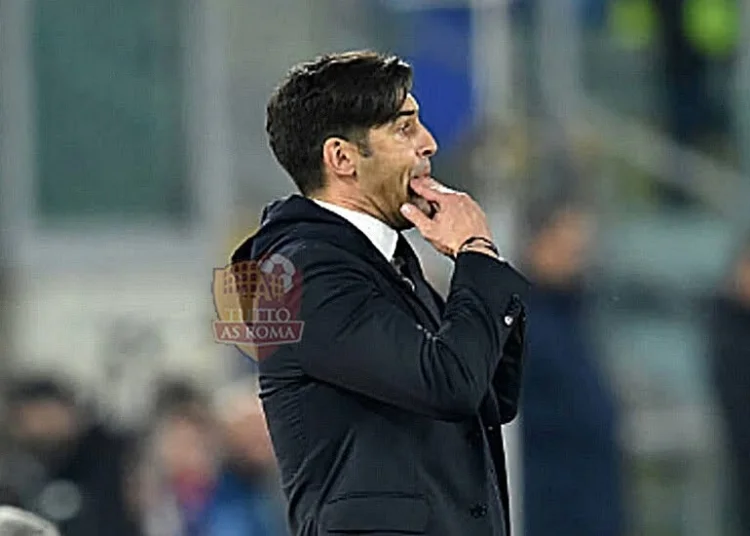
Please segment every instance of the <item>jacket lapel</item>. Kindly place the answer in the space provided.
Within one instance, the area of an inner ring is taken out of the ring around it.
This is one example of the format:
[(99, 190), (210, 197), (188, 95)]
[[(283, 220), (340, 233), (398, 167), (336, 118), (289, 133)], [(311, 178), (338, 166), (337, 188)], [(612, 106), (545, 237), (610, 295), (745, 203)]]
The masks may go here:
[[(440, 318), (437, 318), (415, 293), (409, 289), (393, 266), (362, 232), (349, 222), (343, 219), (339, 218), (345, 224), (348, 231), (347, 237), (352, 246), (351, 250), (360, 253), (365, 261), (377, 269), (382, 276), (386, 279), (390, 288), (396, 289), (401, 302), (411, 313), (415, 315), (423, 325), (430, 326), (434, 329), (438, 329), (440, 325)], [(428, 285), (442, 314), (444, 307), (444, 303), (441, 297)]]
[[(410, 311), (418, 317), (421, 323), (431, 326), (434, 329), (438, 329), (440, 324), (440, 319), (433, 314), (430, 309), (404, 282), (393, 266), (388, 262), (384, 258), (380, 253), (375, 250), (376, 256), (373, 255), (372, 261), (378, 269), (388, 280), (391, 286), (398, 290), (398, 294), (404, 304), (406, 304)], [(443, 305), (442, 301), (438, 301), (438, 307), (442, 310)], [(433, 289), (429, 287), (431, 292), (435, 293)]]
[[(422, 324), (430, 326), (434, 329), (439, 329), (440, 319), (435, 316), (416, 294), (407, 287), (392, 265), (359, 228), (343, 217), (320, 206), (307, 198), (297, 195), (292, 195), (296, 202), (305, 204), (307, 209), (317, 214), (322, 220), (334, 225), (337, 230), (327, 235), (332, 242), (339, 246), (346, 244), (346, 249), (360, 255), (365, 261), (378, 270), (388, 283), (388, 287), (395, 290), (403, 306), (417, 317)], [(437, 303), (441, 315), (444, 308), (442, 298), (428, 285)], [(320, 239), (319, 233), (315, 238)], [(301, 232), (303, 228), (298, 228)]]

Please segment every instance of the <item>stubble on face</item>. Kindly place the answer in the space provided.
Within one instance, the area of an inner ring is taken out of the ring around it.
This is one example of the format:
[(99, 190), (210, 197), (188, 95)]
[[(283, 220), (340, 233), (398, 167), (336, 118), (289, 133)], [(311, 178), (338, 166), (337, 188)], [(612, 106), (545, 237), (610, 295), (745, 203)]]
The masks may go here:
[(410, 186), (411, 178), (430, 176), (430, 165), (427, 159), (419, 160), (415, 155), (413, 148), (400, 146), (398, 140), (394, 141), (388, 132), (373, 130), (369, 138), (370, 155), (365, 163), (362, 176), (363, 182), (362, 187), (373, 206), (377, 207), (381, 219), (397, 230), (408, 230), (414, 225), (401, 214), (400, 207), (405, 203), (410, 203), (416, 206), (431, 218), (436, 210), (429, 202), (417, 194)]
[(400, 207), (405, 203), (411, 203), (415, 205), (428, 215), (432, 212), (428, 202), (419, 196), (410, 188), (409, 183), (414, 173), (410, 168), (392, 160), (385, 153), (375, 149), (372, 156), (373, 160), (369, 163), (362, 187), (370, 205), (376, 208), (379, 218), (398, 231), (411, 229), (414, 225), (401, 214)]

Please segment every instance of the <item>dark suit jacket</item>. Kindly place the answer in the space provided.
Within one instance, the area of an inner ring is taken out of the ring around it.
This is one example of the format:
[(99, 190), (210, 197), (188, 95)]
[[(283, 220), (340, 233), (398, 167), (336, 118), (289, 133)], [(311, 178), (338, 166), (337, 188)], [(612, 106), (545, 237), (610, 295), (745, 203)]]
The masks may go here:
[(305, 323), (301, 342), (282, 346), (259, 363), (261, 396), (287, 499), (289, 527), (295, 535), (352, 534), (426, 534), (434, 536), (489, 536), (509, 534), (508, 503), (501, 425), (513, 420), (517, 412), (525, 327), (523, 296), (528, 288), (527, 280), (507, 264), (475, 252), (458, 255), (447, 302), (440, 301), (443, 319), (435, 319), (400, 280), (391, 265), (355, 226), (307, 199), (294, 195), (265, 208), (260, 230), (236, 249), (231, 259), (237, 263), (277, 252), (291, 260), (302, 277), (299, 318)]

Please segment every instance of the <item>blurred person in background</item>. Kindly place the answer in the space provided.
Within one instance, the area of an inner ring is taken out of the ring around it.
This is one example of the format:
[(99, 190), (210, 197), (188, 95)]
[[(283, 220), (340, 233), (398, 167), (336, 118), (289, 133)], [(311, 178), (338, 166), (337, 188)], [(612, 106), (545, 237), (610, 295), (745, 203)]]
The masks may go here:
[(669, 131), (677, 141), (691, 145), (697, 145), (712, 134), (725, 135), (730, 127), (727, 104), (730, 100), (728, 78), (729, 68), (723, 71), (724, 83), (718, 86), (722, 91), (716, 96), (717, 84), (712, 79), (712, 72), (726, 62), (725, 68), (732, 62), (737, 42), (739, 7), (737, 0), (652, 0), (660, 23), (659, 38), (663, 64), (663, 83)]
[(288, 534), (283, 509), (283, 498), (279, 487), (275, 459), (255, 381), (246, 381), (231, 385), (220, 392), (217, 409), (224, 454), (223, 462), (209, 515), (209, 536), (231, 536), (237, 534), (248, 536), (283, 536)]
[(748, 238), (732, 265), (726, 285), (714, 299), (713, 316), (710, 327), (711, 339), (711, 365), (719, 404), (727, 430), (730, 459), (736, 476), (732, 480), (736, 486), (737, 506), (740, 516), (741, 532), (743, 536), (750, 536), (750, 420), (747, 415), (750, 404), (750, 238)]
[(137, 524), (126, 508), (124, 466), (125, 457), (130, 445), (127, 440), (88, 418), (70, 390), (60, 381), (53, 378), (41, 377), (22, 379), (12, 382), (6, 395), (8, 449), (2, 459), (2, 486), (18, 506), (35, 513), (55, 523), (63, 536), (97, 536), (101, 534), (131, 536), (138, 535)]
[(217, 479), (219, 453), (216, 425), (212, 417), (210, 405), (206, 396), (188, 381), (178, 380), (166, 380), (157, 390), (153, 424), (145, 443), (144, 458), (140, 465), (134, 494), (143, 519), (144, 532), (148, 536), (205, 536), (208, 525), (208, 514)]
[(522, 391), (522, 414), (524, 494), (523, 506), (525, 534), (529, 536), (620, 536), (623, 532), (623, 512), (616, 404), (611, 390), (599, 369), (592, 342), (586, 326), (586, 301), (582, 278), (593, 230), (592, 216), (575, 203), (535, 204), (526, 223), (530, 236), (525, 256), (526, 270), (533, 284), (529, 299), (529, 354)]
[[(722, 157), (733, 159), (733, 149), (730, 143), (731, 125), (731, 76), (737, 42), (740, 13), (738, 0), (652, 0), (659, 24), (658, 41), (662, 65), (662, 99), (668, 133), (679, 143)], [(660, 185), (661, 197), (666, 205), (678, 208), (693, 205), (682, 187)], [(692, 170), (683, 163), (680, 156), (674, 156), (675, 161), (670, 162), (677, 184), (690, 184)]]
[(221, 390), (215, 409), (200, 389), (185, 380), (168, 380), (157, 390), (155, 419), (133, 496), (143, 516), (146, 536), (285, 536), (286, 530), (276, 483), (275, 462), (257, 393), (252, 384), (240, 383)]

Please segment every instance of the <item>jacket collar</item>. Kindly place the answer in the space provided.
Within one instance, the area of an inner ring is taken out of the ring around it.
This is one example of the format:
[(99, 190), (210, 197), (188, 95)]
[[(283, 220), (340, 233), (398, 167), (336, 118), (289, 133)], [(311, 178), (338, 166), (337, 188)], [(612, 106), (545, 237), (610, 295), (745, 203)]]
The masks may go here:
[(389, 262), (392, 260), (395, 252), (399, 235), (397, 231), (393, 229), (380, 220), (368, 214), (337, 205), (332, 203), (314, 199), (311, 200), (316, 204), (338, 215), (346, 220), (362, 232), (385, 258)]

